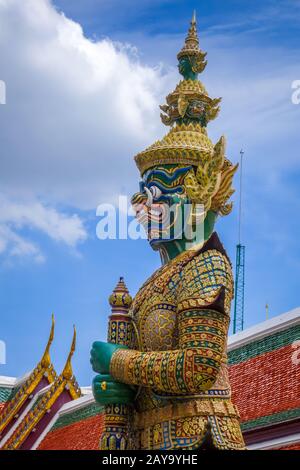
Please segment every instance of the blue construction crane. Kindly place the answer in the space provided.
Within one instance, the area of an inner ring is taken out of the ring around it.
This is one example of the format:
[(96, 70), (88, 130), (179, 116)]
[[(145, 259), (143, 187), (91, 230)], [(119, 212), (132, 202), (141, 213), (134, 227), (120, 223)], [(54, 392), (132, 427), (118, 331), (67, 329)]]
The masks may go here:
[(235, 285), (234, 310), (233, 329), (233, 335), (237, 332), (242, 331), (244, 327), (244, 298), (245, 276), (245, 246), (241, 244), (241, 230), (242, 208), (242, 181), (243, 159), (244, 152), (242, 149), (240, 152), (240, 184), (239, 211), (238, 234), (238, 243), (236, 247), (236, 262)]

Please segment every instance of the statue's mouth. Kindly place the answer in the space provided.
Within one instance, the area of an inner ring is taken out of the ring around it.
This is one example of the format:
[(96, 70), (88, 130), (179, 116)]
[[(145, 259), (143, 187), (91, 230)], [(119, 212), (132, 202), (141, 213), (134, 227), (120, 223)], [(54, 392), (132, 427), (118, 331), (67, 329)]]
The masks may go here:
[(132, 207), (135, 211), (137, 220), (144, 225), (149, 222), (157, 223), (158, 224), (165, 223), (168, 218), (168, 214), (169, 212), (167, 204), (154, 203), (149, 206), (145, 204), (140, 204)]
[(182, 227), (176, 227), (179, 216), (180, 207), (177, 203), (170, 211), (170, 206), (165, 203), (154, 203), (149, 206), (145, 203), (139, 204), (134, 204), (133, 206), (138, 222), (143, 226), (149, 241), (158, 240), (169, 240), (174, 238), (174, 234), (178, 231), (182, 232)]

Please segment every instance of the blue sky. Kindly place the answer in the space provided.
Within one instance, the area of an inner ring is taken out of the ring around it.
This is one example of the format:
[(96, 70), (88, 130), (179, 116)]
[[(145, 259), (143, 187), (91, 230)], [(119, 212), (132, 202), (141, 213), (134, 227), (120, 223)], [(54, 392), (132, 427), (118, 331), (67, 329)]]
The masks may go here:
[[(143, 240), (99, 241), (96, 237), (97, 218), (95, 212), (98, 203), (115, 201), (118, 194), (131, 194), (138, 188), (138, 173), (133, 162), (133, 155), (167, 132), (160, 123), (158, 107), (179, 79), (176, 69), (176, 54), (183, 42), (192, 12), (196, 7), (201, 45), (208, 54), (208, 67), (201, 78), (212, 97), (223, 96), (221, 115), (209, 128), (210, 135), (215, 142), (223, 132), (227, 138), (227, 153), (232, 161), (238, 161), (240, 147), (245, 149), (243, 221), (242, 241), (246, 246), (246, 280), (245, 323), (249, 326), (265, 319), (265, 302), (270, 304), (270, 317), (299, 306), (300, 251), (299, 246), (299, 107), (291, 103), (291, 82), (300, 78), (299, 54), (300, 2), (291, 0), (277, 1), (215, 1), (57, 0), (53, 3), (46, 0), (0, 0), (0, 78), (7, 84), (7, 104), (0, 106), (1, 173), (0, 208), (0, 296), (1, 325), (0, 338), (7, 344), (7, 365), (0, 365), (0, 375), (19, 376), (33, 367), (39, 359), (48, 335), (52, 311), (56, 317), (56, 334), (52, 349), (52, 357), (57, 370), (61, 370), (70, 346), (73, 322), (77, 325), (78, 343), (74, 361), (74, 370), (81, 384), (89, 385), (93, 374), (89, 365), (89, 348), (94, 339), (105, 339), (109, 309), (107, 299), (120, 275), (124, 275), (130, 292), (134, 294), (142, 283), (159, 265), (158, 257)], [(234, 213), (218, 221), (217, 229), (234, 263), (237, 238), (237, 203)]]

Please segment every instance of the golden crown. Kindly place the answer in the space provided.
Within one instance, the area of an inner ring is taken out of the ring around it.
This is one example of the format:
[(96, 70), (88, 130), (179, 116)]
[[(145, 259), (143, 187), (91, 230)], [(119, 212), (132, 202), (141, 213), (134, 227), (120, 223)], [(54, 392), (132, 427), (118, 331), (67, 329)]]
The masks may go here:
[[(210, 209), (225, 215), (231, 211), (232, 203), (226, 203), (233, 193), (232, 184), (233, 177), (238, 165), (233, 165), (225, 156), (225, 138), (221, 137), (215, 146), (207, 135), (206, 124), (217, 116), (219, 109), (220, 98), (214, 99), (210, 98), (201, 82), (196, 79), (186, 79), (181, 81), (174, 91), (166, 97), (167, 104), (160, 107), (165, 114), (161, 115), (163, 123), (172, 126), (168, 134), (135, 156), (135, 161), (142, 175), (151, 167), (167, 164), (192, 167), (185, 177), (184, 183), (186, 194), (192, 202), (203, 204), (206, 211)], [(184, 47), (178, 54), (178, 58), (195, 54), (203, 61), (203, 54), (200, 50), (196, 27), (196, 20), (194, 14)]]

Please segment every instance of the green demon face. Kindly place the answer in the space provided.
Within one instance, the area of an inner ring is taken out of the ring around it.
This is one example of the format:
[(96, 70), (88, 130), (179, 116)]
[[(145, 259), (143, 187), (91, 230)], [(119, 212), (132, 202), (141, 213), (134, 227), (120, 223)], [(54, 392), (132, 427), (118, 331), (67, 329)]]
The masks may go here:
[(186, 57), (182, 57), (179, 61), (178, 68), (179, 72), (186, 80), (190, 79), (195, 80), (197, 79), (197, 73), (195, 73), (193, 69), (192, 58), (191, 58), (187, 56)]
[[(183, 237), (188, 239), (188, 233), (192, 228), (192, 224), (191, 220), (195, 217), (194, 211), (195, 207), (189, 200), (186, 195), (184, 184), (184, 179), (192, 167), (180, 167), (177, 165), (165, 165), (155, 167), (149, 170), (143, 175), (143, 179), (140, 184), (140, 192), (136, 193), (132, 198), (132, 204), (138, 220), (143, 226), (147, 234), (149, 240), (153, 248), (157, 249), (161, 243), (163, 243), (174, 240), (182, 240)], [(202, 218), (203, 223), (203, 212), (202, 211)]]

